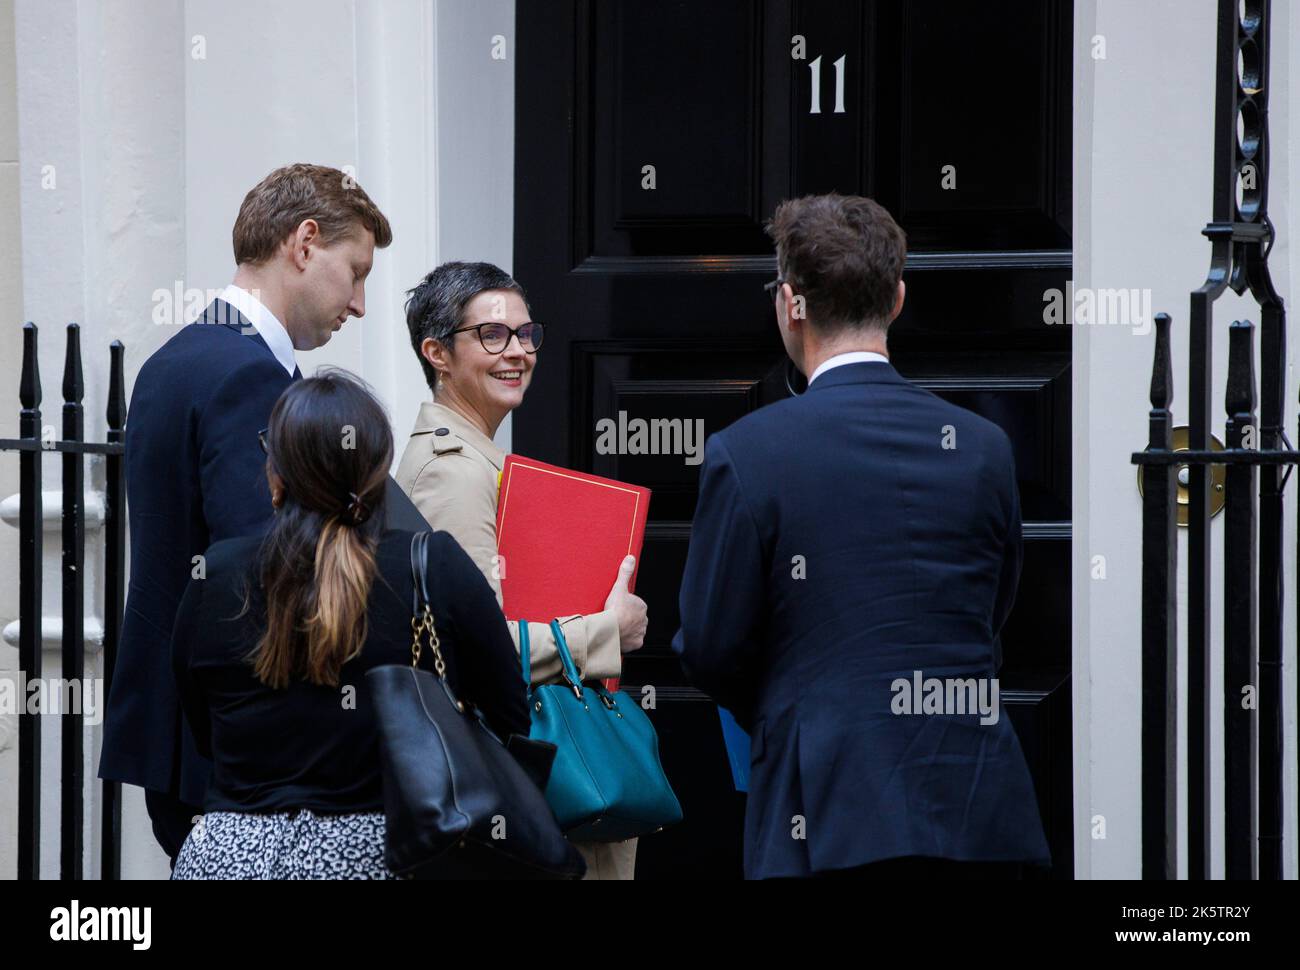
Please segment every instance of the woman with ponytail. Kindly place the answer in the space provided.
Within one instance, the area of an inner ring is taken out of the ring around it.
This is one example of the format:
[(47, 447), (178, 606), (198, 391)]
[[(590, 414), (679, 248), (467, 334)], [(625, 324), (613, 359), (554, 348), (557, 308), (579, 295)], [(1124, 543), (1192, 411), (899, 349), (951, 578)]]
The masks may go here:
[[(384, 862), (384, 826), (378, 731), (363, 675), (374, 665), (410, 663), (413, 590), (410, 567), (411, 533), (385, 530), (383, 502), (394, 442), (384, 409), (359, 380), (334, 369), (291, 385), (275, 404), (268, 429), (260, 433), (275, 517), (266, 536), (219, 541), (196, 563), (178, 612), (172, 640), (173, 663), (183, 709), (198, 751), (214, 765), (203, 809), (177, 857), (173, 878), (389, 878)], [(435, 533), (428, 551), (434, 614), (452, 687), (475, 701), (501, 736), (528, 732), (529, 724), (519, 659), (491, 588), (465, 552), (445, 533)], [(426, 650), (421, 665), (433, 666)]]

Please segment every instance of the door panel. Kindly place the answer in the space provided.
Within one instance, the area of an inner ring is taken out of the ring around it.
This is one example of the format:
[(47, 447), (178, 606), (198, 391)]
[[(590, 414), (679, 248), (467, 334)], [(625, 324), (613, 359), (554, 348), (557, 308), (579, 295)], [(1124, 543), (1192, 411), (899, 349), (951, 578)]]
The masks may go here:
[(1071, 3), (1066, 0), (1012, 0), (995, 8), (949, 0), (690, 0), (518, 0), (515, 272), (549, 334), (526, 402), (514, 415), (515, 450), (535, 458), (649, 486), (653, 493), (637, 592), (650, 604), (647, 644), (627, 662), (623, 685), (635, 695), (652, 686), (664, 764), (687, 812), (684, 824), (641, 841), (637, 876), (739, 876), (744, 796), (734, 792), (714, 704), (687, 684), (668, 646), (679, 622), (677, 599), (695, 505), (700, 466), (681, 454), (605, 454), (598, 443), (598, 421), (660, 420), (710, 433), (805, 386), (785, 359), (763, 283), (775, 276), (775, 261), (763, 225), (781, 199), (824, 190), (870, 195), (889, 208), (909, 235), (906, 308), (890, 331), (891, 358), (905, 377), (1002, 425), (1013, 441), (1025, 520), (1026, 565), (1017, 604), (1004, 633), (1003, 701), (1029, 758), (1059, 876), (1072, 872), (1070, 801), (1070, 332), (1043, 322), (1044, 293), (1065, 286), (1070, 274)]

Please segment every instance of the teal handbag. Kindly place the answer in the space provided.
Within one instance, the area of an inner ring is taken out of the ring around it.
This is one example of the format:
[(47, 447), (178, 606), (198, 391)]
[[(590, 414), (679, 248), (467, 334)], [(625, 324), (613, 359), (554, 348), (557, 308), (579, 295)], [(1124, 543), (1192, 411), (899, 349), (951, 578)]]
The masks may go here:
[(657, 734), (643, 710), (623, 691), (612, 694), (602, 685), (582, 684), (558, 620), (550, 623), (562, 663), (564, 684), (530, 685), (530, 648), (527, 621), (519, 620), (521, 666), (528, 691), (531, 720), (530, 738), (555, 744), (557, 751), (544, 795), (562, 829), (571, 840), (613, 842), (648, 834), (682, 820), (682, 809), (664, 773), (659, 757)]

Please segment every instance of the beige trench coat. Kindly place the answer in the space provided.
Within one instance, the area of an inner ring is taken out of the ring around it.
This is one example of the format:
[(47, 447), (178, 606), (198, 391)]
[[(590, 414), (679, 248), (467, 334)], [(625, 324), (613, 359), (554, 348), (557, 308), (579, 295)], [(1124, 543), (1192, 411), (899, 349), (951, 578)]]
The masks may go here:
[[(434, 530), (448, 531), (479, 567), (502, 602), (501, 586), (494, 563), (497, 548), (495, 526), (499, 480), (505, 455), (490, 438), (455, 411), (434, 402), (424, 402), (394, 477)], [(565, 638), (583, 681), (621, 676), (621, 655), (617, 618), (611, 610), (595, 614), (559, 617)], [(588, 864), (587, 879), (633, 879), (637, 839), (614, 843), (575, 843)], [(534, 684), (557, 680), (562, 668), (553, 635), (546, 623), (529, 623), (531, 675)], [(517, 620), (507, 622), (518, 651), (519, 641)]]

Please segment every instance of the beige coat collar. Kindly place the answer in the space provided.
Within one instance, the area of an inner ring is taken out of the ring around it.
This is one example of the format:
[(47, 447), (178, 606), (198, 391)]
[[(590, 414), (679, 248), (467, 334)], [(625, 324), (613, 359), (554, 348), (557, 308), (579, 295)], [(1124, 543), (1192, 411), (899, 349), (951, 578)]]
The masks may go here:
[(412, 435), (436, 433), (438, 429), (446, 428), (475, 450), (481, 453), (498, 471), (502, 470), (505, 454), (495, 443), (473, 424), (457, 412), (441, 404), (426, 401), (422, 403)]

